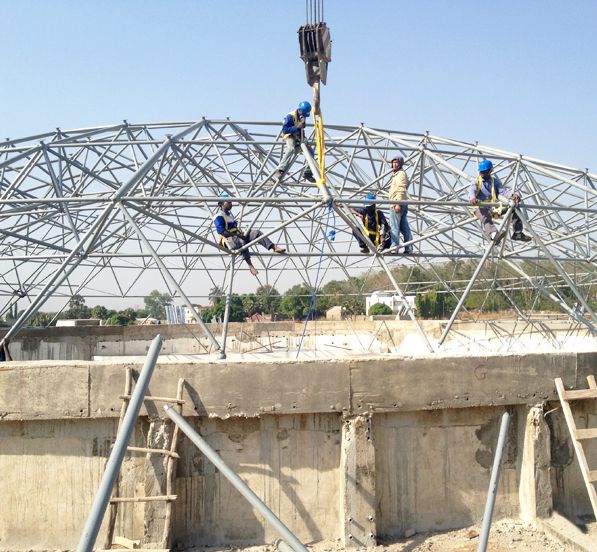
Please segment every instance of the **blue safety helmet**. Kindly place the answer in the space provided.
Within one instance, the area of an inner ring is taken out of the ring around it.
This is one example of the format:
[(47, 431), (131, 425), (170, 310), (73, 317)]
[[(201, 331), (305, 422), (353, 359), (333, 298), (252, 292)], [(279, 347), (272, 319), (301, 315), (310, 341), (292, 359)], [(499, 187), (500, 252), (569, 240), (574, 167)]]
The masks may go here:
[(223, 205), (230, 197), (230, 195), (226, 193), (221, 193), (219, 197), (220, 199), (220, 201), (218, 203), (219, 206)]
[(493, 165), (491, 161), (486, 159), (484, 159), (479, 163), (478, 168), (479, 172), (483, 172), (491, 170), (493, 167)]
[(300, 102), (298, 107), (301, 111), (305, 117), (309, 117), (312, 108), (310, 103), (306, 101), (301, 101), (303, 102)]
[(370, 202), (373, 201), (377, 199), (375, 195), (371, 194), (370, 194), (363, 198), (367, 201), (363, 204), (365, 206), (363, 207), (368, 207), (372, 205), (374, 205)]

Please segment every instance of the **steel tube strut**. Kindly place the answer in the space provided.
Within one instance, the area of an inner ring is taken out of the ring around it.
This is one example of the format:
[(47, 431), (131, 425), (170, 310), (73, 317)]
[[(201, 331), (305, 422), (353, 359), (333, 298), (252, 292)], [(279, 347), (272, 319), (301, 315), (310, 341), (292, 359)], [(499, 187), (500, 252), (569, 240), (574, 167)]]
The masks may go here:
[(152, 342), (143, 367), (136, 384), (109, 458), (97, 492), (94, 498), (91, 509), (86, 521), (81, 538), (77, 547), (77, 552), (92, 552), (112, 490), (121, 466), (124, 455), (136, 422), (152, 375), (161, 349), (162, 337), (158, 334)]
[(161, 271), (164, 278), (170, 281), (170, 284), (176, 289), (194, 318), (201, 327), (205, 334), (210, 340), (215, 348), (217, 353), (222, 354), (222, 348), (202, 319), (195, 310), (190, 300), (165, 265), (158, 254), (144, 235), (138, 226), (122, 204), (118, 203), (119, 208), (140, 239), (143, 244), (148, 250)]
[(295, 552), (308, 552), (308, 550), (288, 528), (247, 485), (221, 458), (201, 436), (190, 425), (181, 415), (168, 405), (164, 405), (164, 409), (166, 413), (170, 418), (187, 436), (201, 451), (208, 459), (248, 501), (252, 506), (256, 508), (288, 544), (292, 547)]
[(482, 524), (477, 552), (486, 552), (494, 505), (497, 493), (497, 488), (499, 481), (500, 470), (504, 447), (506, 443), (507, 433), (510, 417), (507, 411), (502, 415), (500, 429), (491, 476), (488, 494)]
[[(490, 241), (482, 258), (481, 259), (457, 305), (452, 314), (449, 321), (438, 342), (438, 345), (441, 346), (449, 333), (455, 320), (470, 292), (475, 282), (477, 277), (484, 265), (496, 242)], [(512, 213), (514, 209), (514, 205), (511, 205), (508, 210), (498, 230), (498, 234), (506, 232)]]

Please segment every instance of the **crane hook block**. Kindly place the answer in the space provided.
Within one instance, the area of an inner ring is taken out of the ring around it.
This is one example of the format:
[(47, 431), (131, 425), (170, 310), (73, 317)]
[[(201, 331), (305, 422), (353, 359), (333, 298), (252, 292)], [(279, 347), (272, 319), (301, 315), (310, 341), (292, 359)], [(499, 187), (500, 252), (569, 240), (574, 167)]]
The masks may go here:
[(313, 86), (317, 82), (321, 82), (326, 85), (327, 73), (327, 66), (331, 59), (331, 40), (330, 31), (325, 22), (314, 24), (308, 24), (300, 27), (298, 31), (300, 50), (300, 57), (304, 61), (305, 65), (307, 80), (309, 86)]

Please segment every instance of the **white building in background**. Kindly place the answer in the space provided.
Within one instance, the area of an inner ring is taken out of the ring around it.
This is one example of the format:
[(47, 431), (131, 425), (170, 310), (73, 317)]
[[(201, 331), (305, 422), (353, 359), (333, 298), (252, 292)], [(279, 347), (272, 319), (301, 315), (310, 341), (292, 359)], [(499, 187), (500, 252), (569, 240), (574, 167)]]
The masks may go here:
[(398, 319), (410, 318), (407, 313), (409, 305), (413, 312), (416, 308), (415, 303), (415, 295), (406, 295), (404, 302), (395, 290), (388, 290), (386, 291), (375, 291), (366, 297), (366, 313), (368, 314), (371, 306), (378, 303), (381, 303), (386, 305), (392, 309), (392, 313), (396, 315)]

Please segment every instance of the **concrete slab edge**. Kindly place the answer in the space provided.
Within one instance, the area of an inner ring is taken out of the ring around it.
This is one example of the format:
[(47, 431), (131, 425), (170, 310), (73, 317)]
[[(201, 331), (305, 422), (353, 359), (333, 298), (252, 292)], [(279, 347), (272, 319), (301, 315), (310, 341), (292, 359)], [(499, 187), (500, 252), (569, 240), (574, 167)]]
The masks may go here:
[(566, 547), (567, 552), (597, 552), (597, 545), (590, 536), (581, 532), (580, 529), (567, 519), (559, 514), (553, 513), (551, 517), (546, 519), (536, 519), (537, 528), (542, 531), (548, 536), (556, 540)]

